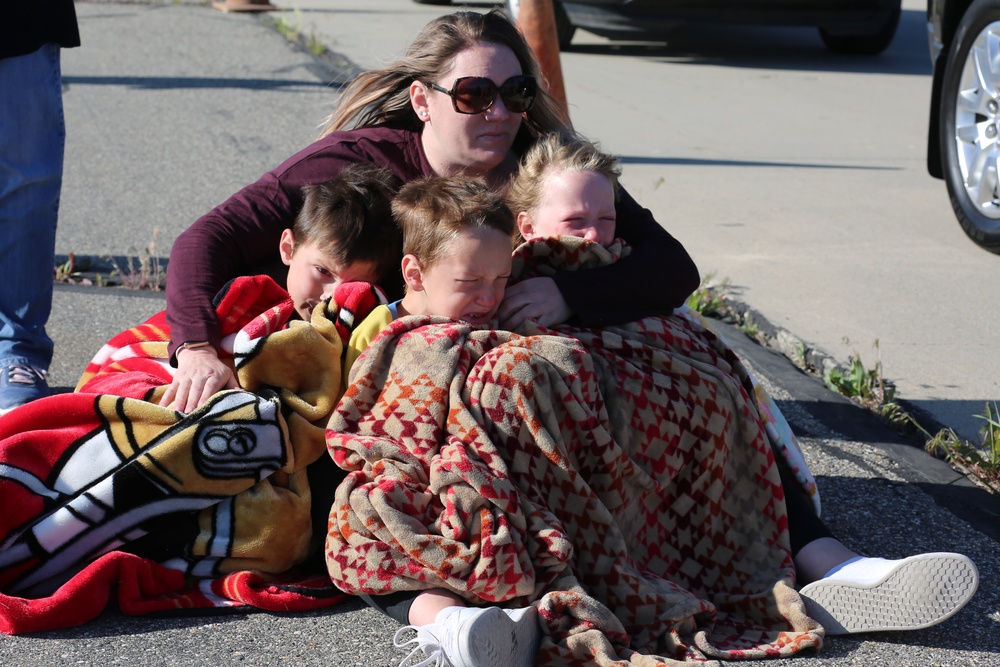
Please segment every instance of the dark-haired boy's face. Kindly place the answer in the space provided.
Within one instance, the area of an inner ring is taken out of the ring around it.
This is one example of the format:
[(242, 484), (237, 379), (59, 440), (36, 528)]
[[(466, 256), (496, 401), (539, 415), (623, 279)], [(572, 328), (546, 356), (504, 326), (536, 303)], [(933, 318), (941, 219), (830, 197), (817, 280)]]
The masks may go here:
[(342, 283), (358, 281), (376, 283), (379, 277), (373, 262), (356, 262), (344, 265), (314, 244), (294, 244), (290, 230), (285, 230), (280, 247), (282, 260), (289, 268), (287, 277), (286, 288), (293, 301), (295, 309), (304, 320), (309, 321), (314, 308), (324, 300), (333, 294), (336, 288)]

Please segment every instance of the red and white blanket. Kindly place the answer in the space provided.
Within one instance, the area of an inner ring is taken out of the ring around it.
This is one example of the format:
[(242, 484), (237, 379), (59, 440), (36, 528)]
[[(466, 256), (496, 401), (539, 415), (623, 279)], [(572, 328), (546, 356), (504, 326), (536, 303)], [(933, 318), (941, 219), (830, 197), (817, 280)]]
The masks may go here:
[[(477, 604), (538, 605), (545, 631), (538, 664), (649, 665), (786, 656), (822, 643), (822, 630), (806, 613), (796, 590), (781, 485), (749, 377), (731, 350), (691, 318), (669, 315), (600, 330), (564, 325), (549, 330), (530, 324), (517, 333), (479, 329), (437, 318), (409, 317), (395, 321), (375, 339), (352, 369), (351, 383), (329, 422), (326, 441), (336, 463), (349, 473), (337, 491), (327, 539), (327, 565), (334, 583), (345, 592), (378, 594), (441, 587)], [(537, 275), (547, 267), (571, 268), (612, 261), (619, 255), (589, 244), (546, 241), (518, 249), (515, 276)]]
[(24, 405), (0, 419), (0, 633), (23, 633), (80, 624), (97, 616), (114, 596), (122, 610), (131, 614), (241, 606), (273, 610), (304, 610), (332, 605), (346, 596), (332, 586), (322, 567), (322, 534), (315, 540), (311, 520), (312, 495), (306, 468), (327, 462), (324, 430), (340, 392), (341, 351), (355, 316), (361, 318), (380, 301), (380, 294), (367, 284), (349, 284), (337, 292), (333, 303), (317, 309), (311, 322), (290, 321), (295, 311), (287, 294), (268, 278), (257, 277), (234, 280), (217, 305), (229, 355), (244, 390), (223, 391), (189, 415), (156, 405), (173, 374), (167, 359), (168, 329), (163, 312), (112, 339), (89, 364), (74, 393), (56, 395)]

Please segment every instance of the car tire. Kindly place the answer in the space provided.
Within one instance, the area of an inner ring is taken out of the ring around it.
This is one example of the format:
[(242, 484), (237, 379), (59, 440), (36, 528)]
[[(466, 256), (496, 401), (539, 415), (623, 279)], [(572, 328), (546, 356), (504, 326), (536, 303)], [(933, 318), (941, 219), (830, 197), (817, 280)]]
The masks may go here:
[[(575, 34), (576, 28), (570, 21), (568, 16), (564, 8), (559, 1), (553, 0), (553, 8), (555, 19), (558, 43), (560, 50), (565, 51), (570, 49), (572, 39)], [(520, 4), (520, 0), (506, 0), (505, 4), (506, 12), (513, 22), (517, 23), (518, 9)]]
[(987, 64), (977, 60), (977, 51), (990, 43), (994, 49), (1000, 48), (1000, 0), (976, 0), (966, 11), (952, 40), (941, 88), (939, 121), (943, 170), (950, 200), (958, 221), (969, 238), (986, 250), (1000, 254), (1000, 174), (997, 166), (1000, 155), (1000, 75), (993, 73)]
[(877, 55), (886, 49), (892, 41), (897, 30), (901, 14), (901, 0), (899, 0), (891, 14), (884, 23), (876, 28), (873, 32), (864, 34), (845, 34), (833, 33), (821, 27), (819, 31), (822, 40), (827, 49), (835, 53), (849, 55)]

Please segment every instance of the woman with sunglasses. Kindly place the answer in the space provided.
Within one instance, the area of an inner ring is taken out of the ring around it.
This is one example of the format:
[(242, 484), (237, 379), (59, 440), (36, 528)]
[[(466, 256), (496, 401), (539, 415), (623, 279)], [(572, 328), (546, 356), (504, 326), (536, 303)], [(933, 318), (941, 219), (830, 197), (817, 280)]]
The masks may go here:
[[(431, 21), (401, 58), (387, 66), (362, 73), (347, 87), (318, 140), (199, 219), (175, 240), (170, 256), (171, 276), (167, 286), (167, 318), (171, 327), (171, 358), (177, 365), (173, 406), (188, 413), (220, 389), (238, 386), (229, 368), (217, 358), (221, 335), (211, 300), (229, 279), (278, 264), (275, 249), (282, 231), (291, 226), (302, 203), (301, 188), (307, 184), (329, 180), (348, 164), (366, 161), (385, 166), (405, 183), (419, 177), (463, 173), (485, 177), (499, 189), (504, 187), (526, 149), (540, 134), (569, 127), (567, 116), (539, 83), (539, 68), (522, 36), (501, 11), (485, 13), (457, 12)], [(699, 284), (699, 273), (685, 249), (625, 192), (618, 208), (618, 232), (636, 251), (620, 265), (529, 281), (512, 288), (500, 312), (505, 327), (514, 328), (527, 319), (549, 326), (574, 316), (581, 324), (599, 326), (666, 312), (681, 304)], [(634, 284), (657, 284), (653, 294), (631, 290)], [(394, 299), (398, 285), (383, 285)]]
[[(256, 273), (277, 262), (276, 249), (283, 230), (291, 226), (302, 203), (302, 186), (331, 179), (351, 163), (368, 162), (386, 167), (405, 183), (425, 176), (465, 174), (483, 177), (499, 190), (505, 188), (525, 151), (544, 133), (570, 128), (566, 114), (539, 84), (539, 67), (523, 37), (501, 11), (485, 13), (458, 12), (430, 21), (401, 58), (385, 67), (361, 73), (348, 85), (318, 140), (216, 207), (179, 236), (171, 249), (166, 314), (171, 330), (170, 354), (177, 365), (173, 408), (189, 413), (219, 390), (238, 386), (230, 369), (218, 357), (220, 329), (212, 302), (216, 293), (233, 277)], [(513, 329), (528, 319), (551, 326), (574, 317), (582, 324), (597, 327), (664, 313), (682, 304), (700, 283), (698, 271), (685, 249), (656, 222), (650, 213), (623, 191), (617, 213), (617, 233), (634, 247), (631, 257), (612, 266), (525, 281), (509, 289), (500, 312), (503, 327)], [(532, 610), (463, 609), (464, 601), (442, 590), (366, 598), (398, 621), (428, 628), (445, 608), (452, 617), (446, 625), (434, 624), (443, 649), (451, 658), (476, 646), (492, 656), (492, 664), (532, 664), (539, 631)], [(654, 294), (632, 290), (632, 285), (656, 283)], [(385, 285), (392, 299), (400, 296), (397, 285)], [(427, 651), (426, 633), (420, 633), (418, 650)], [(507, 639), (496, 646), (492, 640), (502, 636)]]

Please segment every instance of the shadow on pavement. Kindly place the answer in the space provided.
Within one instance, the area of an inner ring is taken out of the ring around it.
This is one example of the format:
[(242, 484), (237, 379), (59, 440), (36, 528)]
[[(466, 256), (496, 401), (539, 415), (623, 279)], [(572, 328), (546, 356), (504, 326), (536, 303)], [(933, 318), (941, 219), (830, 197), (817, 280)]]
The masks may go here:
[(646, 165), (699, 166), (717, 167), (721, 166), (743, 168), (752, 167), (808, 169), (841, 169), (879, 171), (902, 171), (897, 167), (884, 167), (868, 165), (848, 165), (838, 164), (774, 162), (769, 161), (725, 160), (686, 158), (635, 156), (621, 155), (620, 160), (623, 164)]
[(248, 78), (177, 77), (173, 76), (168, 77), (108, 76), (81, 76), (67, 75), (62, 78), (64, 85), (94, 85), (119, 86), (136, 89), (149, 90), (192, 89), (236, 89), (259, 90), (277, 90), (285, 88), (316, 87), (327, 87), (327, 83), (316, 79), (302, 80)]

